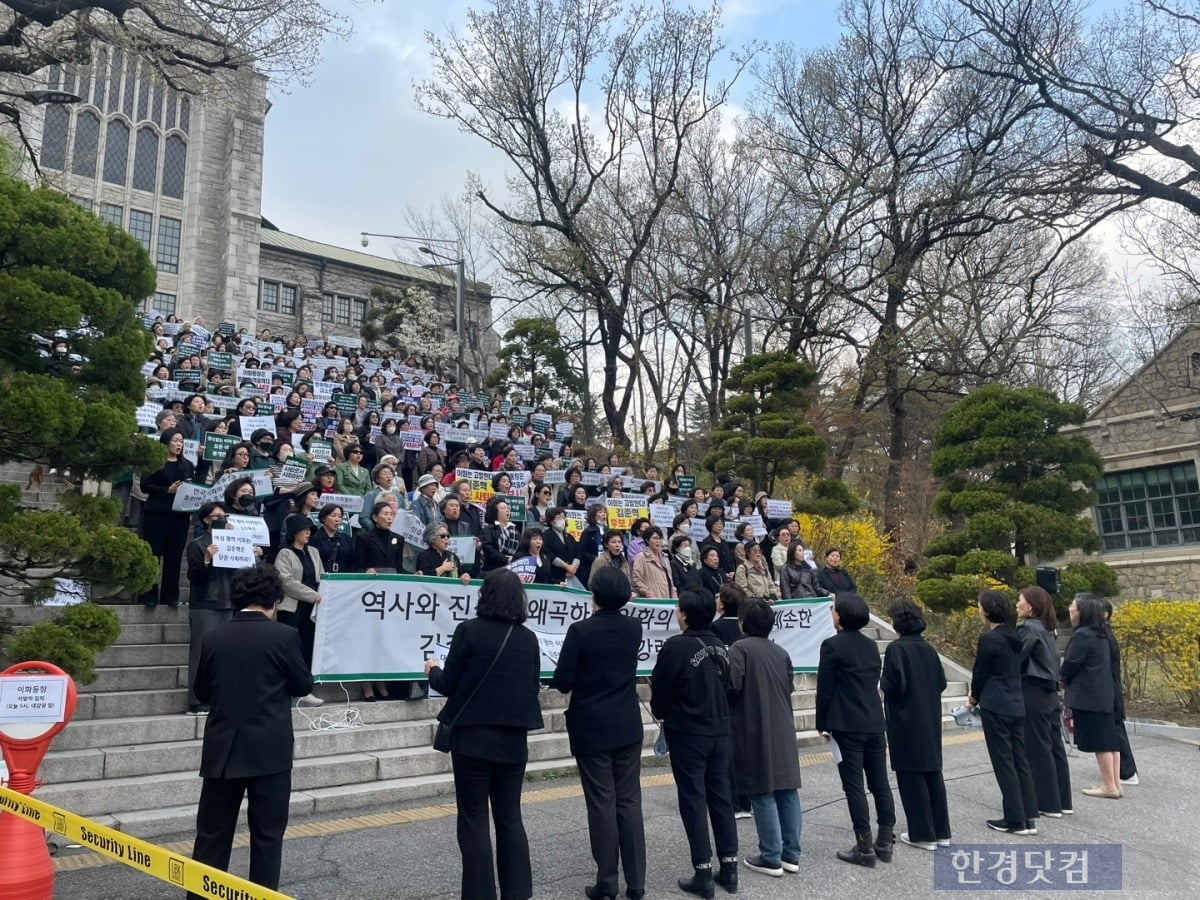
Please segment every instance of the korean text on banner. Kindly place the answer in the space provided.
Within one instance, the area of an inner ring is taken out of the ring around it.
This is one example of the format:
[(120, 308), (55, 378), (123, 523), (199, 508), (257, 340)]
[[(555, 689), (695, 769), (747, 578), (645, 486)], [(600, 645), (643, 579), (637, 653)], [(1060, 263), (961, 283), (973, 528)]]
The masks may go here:
[(649, 510), (645, 498), (630, 498), (608, 499), (606, 503), (608, 523), (608, 528), (620, 531), (628, 531), (638, 517), (649, 518)]
[[(327, 574), (322, 581), (323, 601), (318, 619), (312, 671), (318, 681), (420, 679), (425, 659), (442, 657), (458, 625), (474, 616), (480, 581), (464, 586), (458, 580), (398, 575)], [(554, 670), (563, 638), (570, 624), (591, 616), (591, 594), (549, 585), (526, 585), (528, 627), (535, 633), (542, 649), (541, 669), (546, 677)], [(795, 672), (816, 672), (821, 641), (833, 634), (829, 598), (778, 601), (774, 606), (776, 624), (770, 638), (788, 650)], [(649, 675), (663, 641), (679, 632), (672, 601), (636, 599), (621, 610), (642, 624), (643, 634), (637, 674)]]

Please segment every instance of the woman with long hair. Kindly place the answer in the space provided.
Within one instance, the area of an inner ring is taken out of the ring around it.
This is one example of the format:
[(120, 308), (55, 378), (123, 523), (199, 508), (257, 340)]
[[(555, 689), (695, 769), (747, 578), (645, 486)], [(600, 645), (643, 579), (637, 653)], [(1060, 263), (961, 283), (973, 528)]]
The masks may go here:
[[(479, 592), (475, 618), (462, 622), (455, 630), (446, 659), (426, 661), (425, 672), (433, 689), (450, 698), (437, 716), (440, 722), (452, 726), (451, 749), (457, 811), (457, 835), (462, 861), (461, 897), (473, 900), (496, 900), (498, 872), (500, 896), (508, 900), (528, 900), (533, 892), (528, 840), (521, 816), (521, 794), (528, 757), (527, 732), (544, 727), (538, 700), (541, 651), (535, 634), (523, 626), (526, 616), (526, 596), (519, 578), (511, 571), (500, 569), (487, 574)], [(496, 834), (495, 856), (489, 832), (489, 803)]]
[(1032, 586), (1020, 590), (1016, 607), (1018, 622), (1017, 633), (1022, 638), (1021, 663), (1021, 681), (1026, 713), (1025, 720), (1026, 751), (1033, 779), (1039, 815), (1055, 818), (1073, 812), (1070, 775), (1061, 728), (1061, 704), (1059, 695), (1060, 671), (1055, 632), (1057, 623), (1052, 598), (1043, 588)]
[(1091, 797), (1118, 799), (1122, 796), (1119, 780), (1119, 739), (1116, 726), (1116, 703), (1112, 675), (1112, 658), (1102, 600), (1090, 594), (1076, 595), (1068, 610), (1074, 630), (1065, 652), (1061, 668), (1061, 676), (1066, 688), (1065, 703), (1072, 711), (1075, 728), (1076, 745), (1081, 752), (1094, 753), (1099, 770), (1101, 783), (1098, 787), (1085, 789), (1082, 793)]

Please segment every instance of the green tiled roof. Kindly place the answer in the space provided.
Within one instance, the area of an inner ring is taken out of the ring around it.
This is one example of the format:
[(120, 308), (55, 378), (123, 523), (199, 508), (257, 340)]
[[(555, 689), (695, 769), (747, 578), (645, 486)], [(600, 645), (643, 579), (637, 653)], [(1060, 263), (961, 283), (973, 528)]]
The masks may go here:
[[(454, 284), (453, 269), (423, 267), (409, 264), (363, 252), (350, 250), (264, 227), (261, 231), (260, 245), (264, 247), (300, 254), (403, 278), (441, 284)], [(468, 290), (478, 286), (468, 284)]]

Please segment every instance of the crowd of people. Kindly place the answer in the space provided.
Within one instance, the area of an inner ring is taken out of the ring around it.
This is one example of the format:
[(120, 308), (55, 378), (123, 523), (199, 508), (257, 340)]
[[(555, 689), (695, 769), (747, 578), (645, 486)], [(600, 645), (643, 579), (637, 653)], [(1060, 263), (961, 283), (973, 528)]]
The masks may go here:
[[(223, 736), (244, 719), (278, 714), (293, 697), (312, 705), (313, 614), (326, 572), (407, 573), (482, 582), (475, 618), (458, 625), (446, 658), (427, 661), (428, 684), (449, 698), (438, 716), (453, 763), (464, 898), (530, 898), (533, 874), (519, 805), (530, 731), (542, 728), (539, 642), (526, 627), (525, 583), (565, 584), (591, 591), (595, 614), (568, 629), (551, 686), (570, 695), (566, 724), (582, 782), (596, 876), (585, 895), (604, 898), (644, 896), (647, 863), (640, 788), (643, 723), (635, 681), (642, 628), (620, 610), (633, 597), (673, 598), (680, 632), (662, 644), (650, 681), (650, 712), (663, 729), (691, 860), (679, 888), (701, 898), (738, 889), (739, 867), (776, 878), (800, 870), (801, 824), (791, 659), (770, 637), (776, 600), (832, 595), (835, 634), (820, 647), (815, 727), (833, 742), (856, 843), (837, 858), (867, 867), (892, 860), (896, 840), (930, 852), (951, 842), (941, 751), (943, 671), (916, 604), (898, 599), (888, 611), (898, 636), (881, 659), (875, 642), (861, 633), (871, 617), (838, 548), (828, 548), (820, 566), (801, 540), (798, 522), (763, 491), (752, 495), (729, 473), (702, 484), (680, 464), (667, 470), (574, 449), (574, 425), (505, 397), (469, 392), (388, 353), (371, 356), (303, 338), (280, 340), (167, 320), (147, 322), (157, 338), (141, 421), (166, 448), (169, 461), (156, 472), (132, 473), (123, 490), (128, 524), (140, 527), (160, 561), (160, 582), (140, 599), (149, 607), (179, 604), (180, 567), (186, 563), (192, 636), (188, 712), (209, 715), (196, 857), (224, 867), (241, 794), (268, 811), (252, 827), (252, 879), (273, 888), (279, 881), (280, 792), (287, 789), (275, 759), (261, 774), (228, 762), (240, 757)], [(1060, 682), (1065, 683), (1079, 749), (1096, 753), (1101, 783), (1087, 796), (1117, 799), (1131, 756), (1121, 723), (1119, 658), (1099, 600), (1083, 594), (1070, 607), (1076, 631), (1059, 666), (1052, 600), (1030, 587), (1019, 594), (1016, 628), (1006, 595), (984, 591), (978, 608), (989, 629), (980, 640), (969, 704), (983, 710), (984, 735), (1003, 800), (1003, 815), (987, 826), (1017, 835), (1037, 834), (1035, 820), (1074, 812), (1061, 726)], [(233, 662), (255, 633), (269, 636), (287, 676), (249, 706), (236, 692)], [(218, 567), (216, 532), (232, 524), (261, 519), (256, 570)], [(739, 857), (737, 816), (754, 818), (758, 852)], [(179, 509), (175, 497), (186, 484), (211, 488), (197, 510)], [(899, 835), (888, 770), (889, 756), (908, 825)], [(364, 700), (392, 699), (396, 685), (364, 684)], [(416, 519), (422, 540), (405, 540), (397, 518)], [(264, 617), (285, 625), (283, 632), (247, 629)]]

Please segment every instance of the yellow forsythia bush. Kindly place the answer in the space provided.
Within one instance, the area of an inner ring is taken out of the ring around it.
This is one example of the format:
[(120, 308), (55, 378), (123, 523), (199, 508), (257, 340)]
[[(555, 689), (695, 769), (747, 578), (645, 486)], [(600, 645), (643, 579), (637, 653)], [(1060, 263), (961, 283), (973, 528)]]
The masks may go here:
[(1121, 603), (1114, 610), (1111, 625), (1121, 647), (1123, 686), (1127, 696), (1137, 699), (1145, 698), (1149, 688), (1158, 683), (1188, 711), (1200, 712), (1200, 601), (1135, 600)]
[(861, 513), (849, 516), (827, 517), (804, 514), (796, 515), (800, 530), (800, 537), (806, 547), (812, 550), (817, 565), (823, 565), (825, 552), (834, 546), (842, 550), (841, 564), (854, 578), (862, 595), (874, 599), (882, 598), (885, 587), (887, 558), (890, 551), (889, 539), (880, 532), (874, 519), (869, 514)]

